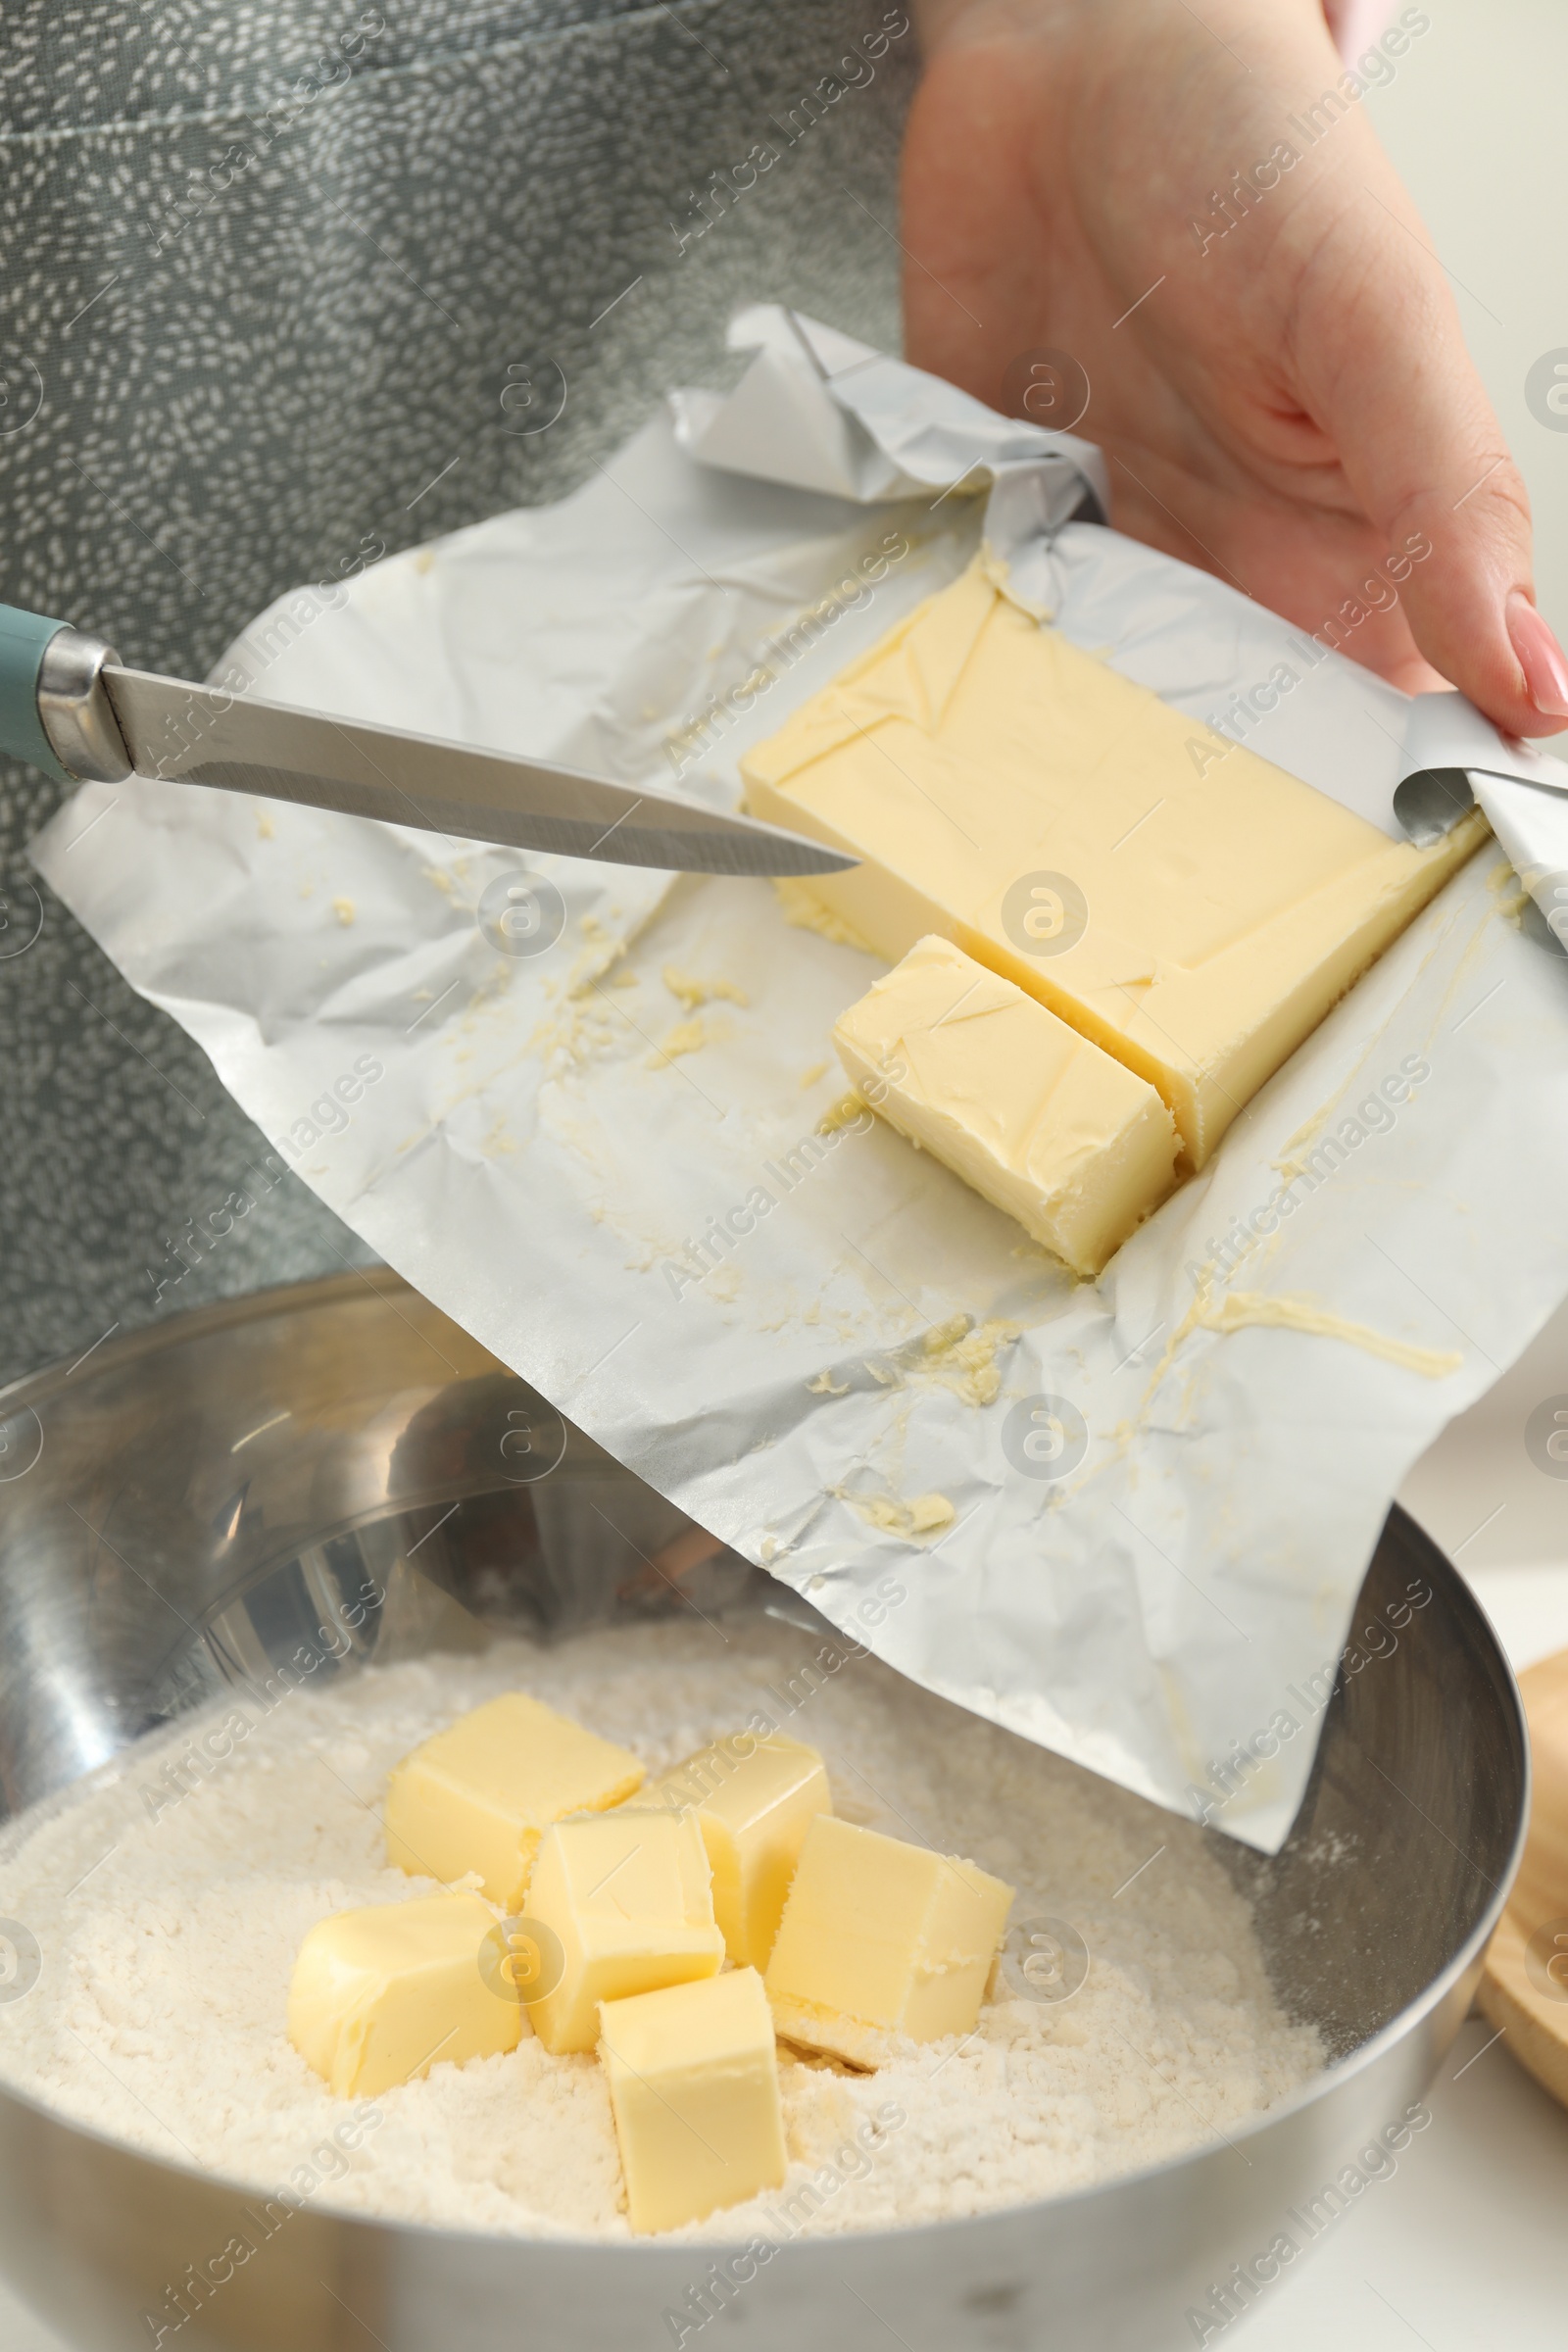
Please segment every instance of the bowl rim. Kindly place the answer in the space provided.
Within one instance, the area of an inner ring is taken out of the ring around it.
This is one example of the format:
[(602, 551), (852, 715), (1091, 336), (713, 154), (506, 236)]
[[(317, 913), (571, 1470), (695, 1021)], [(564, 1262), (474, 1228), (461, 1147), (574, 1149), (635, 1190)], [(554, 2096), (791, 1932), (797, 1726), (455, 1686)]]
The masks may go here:
[[(327, 1305), (364, 1290), (395, 1312), (394, 1299), (369, 1279), (371, 1270), (385, 1277), (391, 1291), (413, 1298), (445, 1323), (453, 1322), (406, 1278), (379, 1260), (373, 1268), (357, 1268), (268, 1286), (174, 1312), (100, 1343), (88, 1352), (99, 1357), (96, 1374), (108, 1366), (127, 1366), (208, 1333), (272, 1317), (318, 1300)], [(0, 1419), (19, 1407), (59, 1395), (86, 1357), (61, 1357), (0, 1385)], [(463, 1333), (467, 1344), (489, 1354), (481, 1343)], [(510, 1370), (497, 1358), (491, 1358), (500, 1372)]]
[[(1516, 1675), (1483, 1602), (1429, 1533), (1395, 1499), (1378, 1534), (1393, 1525), (1427, 1553), (1461, 1609), (1468, 1608), (1497, 1666), (1521, 1761), (1520, 1804), (1504, 1868), (1471, 1932), (1416, 1997), (1343, 2059), (1331, 2061), (1289, 2097), (1191, 2149), (1057, 2194), (990, 2207), (979, 2213), (792, 2238), (775, 2245), (774, 2254), (801, 2260), (844, 2245), (892, 2247), (911, 2237), (983, 2230), (1000, 2223), (1070, 2213), (1094, 2200), (1152, 2184), (1270, 2133), (1373, 2068), (1418, 2030), (1479, 1963), (1504, 1910), (1523, 1855), (1531, 1812), (1532, 1763), (1526, 1713)], [(706, 2261), (744, 2249), (746, 2239), (689, 2237), (671, 2232), (629, 2240), (557, 2230), (537, 2234), (458, 2228), (422, 2221), (368, 2214), (334, 2204), (319, 2191), (296, 2205), (334, 2223), (477, 2252), (498, 2249), (526, 2256), (592, 2254), (635, 2263), (681, 2251)], [(358, 1285), (391, 1305), (366, 1271), (356, 1268), (224, 1298), (172, 1315), (108, 1345), (105, 1362), (130, 1364), (195, 1336), (356, 1295)], [(48, 2127), (78, 2134), (120, 2158), (145, 2163), (183, 2180), (247, 2194), (280, 2194), (216, 2168), (180, 2162), (86, 2124), (0, 2078), (0, 2105), (22, 2108)], [(71, 1371), (64, 1359), (0, 1387), (0, 1415), (60, 1392)], [(376, 1266), (392, 1287), (441, 1314), (406, 1278), (385, 1264)]]

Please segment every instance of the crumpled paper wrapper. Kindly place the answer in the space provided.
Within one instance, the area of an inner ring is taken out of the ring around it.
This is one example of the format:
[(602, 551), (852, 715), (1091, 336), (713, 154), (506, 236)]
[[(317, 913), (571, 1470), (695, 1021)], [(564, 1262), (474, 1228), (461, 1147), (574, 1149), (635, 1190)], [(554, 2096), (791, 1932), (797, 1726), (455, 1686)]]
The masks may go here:
[[(1275, 1851), (1302, 1795), (1326, 1694), (1388, 1501), (1413, 1459), (1519, 1353), (1568, 1287), (1568, 968), (1494, 844), (1483, 849), (1247, 1109), (1216, 1154), (1088, 1286), (865, 1111), (843, 1113), (829, 1029), (881, 966), (789, 921), (768, 886), (536, 858), (184, 785), (85, 786), (34, 845), (39, 868), (137, 989), (182, 1023), (284, 1158), (393, 1266), (643, 1478), (914, 1680), (1170, 1807)], [(299, 591), (251, 627), (225, 662), (258, 694), (734, 800), (739, 753), (985, 547), (1020, 601), (1198, 717), (1226, 711), (1253, 746), (1395, 831), (1394, 794), (1416, 760), (1400, 748), (1421, 708), (1227, 589), (1104, 528), (1099, 458), (799, 318), (764, 311), (739, 322), (759, 356), (733, 395), (683, 394), (579, 494), (384, 562), (340, 589)], [(1299, 675), (1261, 711), (1254, 687), (1284, 664)], [(1511, 748), (1469, 736), (1468, 754), (1505, 773)], [(1568, 807), (1519, 772), (1506, 790)]]

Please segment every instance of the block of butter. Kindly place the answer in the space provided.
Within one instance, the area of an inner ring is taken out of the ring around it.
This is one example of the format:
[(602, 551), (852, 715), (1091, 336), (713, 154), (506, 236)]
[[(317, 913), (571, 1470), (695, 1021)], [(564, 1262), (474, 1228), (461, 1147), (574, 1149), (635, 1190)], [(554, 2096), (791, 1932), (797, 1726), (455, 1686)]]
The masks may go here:
[(1484, 837), (1479, 811), (1431, 849), (1395, 841), (1311, 787), (1168, 706), (1007, 602), (977, 565), (920, 608), (742, 760), (751, 812), (814, 836), (863, 860), (856, 869), (792, 885), (893, 963), (927, 933), (941, 934), (1025, 990), (1153, 1085), (1174, 1114), (1187, 1167), (1200, 1167), (1235, 1115)]
[(713, 1913), (732, 1962), (765, 1969), (800, 1849), (812, 1816), (833, 1810), (827, 1775), (820, 1755), (810, 1747), (778, 1736), (763, 1738), (745, 1732), (727, 1736), (691, 1755), (644, 1791), (644, 1802), (693, 1810), (701, 1830), (711, 1871)]
[(724, 1939), (714, 1921), (708, 1860), (700, 1829), (691, 1814), (627, 1807), (612, 1812), (584, 1815), (554, 1825), (542, 1839), (528, 1898), (528, 1920), (558, 1939), (562, 1956), (558, 1983), (528, 2007), (535, 2034), (552, 2053), (592, 2050), (598, 2036), (598, 2003), (717, 1974), (724, 1956)]
[(786, 2039), (871, 2068), (883, 2062), (898, 2035), (923, 2042), (973, 2031), (1014, 1890), (968, 1860), (952, 1858), (829, 1816), (818, 1816), (809, 1825), (764, 1981), (777, 2032)]
[(601, 2047), (620, 2151), (630, 2225), (637, 2233), (668, 2230), (744, 2201), (785, 2180), (786, 2165), (773, 2024), (761, 1979), (745, 1967), (710, 1979), (604, 2003)]
[(496, 1925), (490, 1908), (471, 1891), (448, 1891), (436, 1895), (343, 1911), (322, 1919), (307, 1934), (296, 1959), (288, 1995), (287, 2030), (295, 2048), (339, 2096), (371, 2096), (426, 2073), (431, 2065), (511, 2050), (519, 2038), (521, 2012), (518, 2003), (494, 1992), (481, 1968), (482, 1946)]
[(1110, 1255), (1174, 1186), (1178, 1140), (1170, 1114), (1152, 1087), (1019, 989), (939, 937), (928, 936), (839, 1019), (832, 1037), (847, 1073), (877, 1111), (1085, 1277), (1098, 1275)]
[(646, 1774), (637, 1758), (521, 1692), (508, 1692), (473, 1711), (413, 1751), (391, 1775), (385, 1808), (388, 1855), (392, 1862), (410, 1873), (449, 1882), (477, 1871), (490, 1901), (514, 1911), (525, 1894), (541, 1836), (547, 1826), (566, 1813), (616, 1806), (638, 1789)]

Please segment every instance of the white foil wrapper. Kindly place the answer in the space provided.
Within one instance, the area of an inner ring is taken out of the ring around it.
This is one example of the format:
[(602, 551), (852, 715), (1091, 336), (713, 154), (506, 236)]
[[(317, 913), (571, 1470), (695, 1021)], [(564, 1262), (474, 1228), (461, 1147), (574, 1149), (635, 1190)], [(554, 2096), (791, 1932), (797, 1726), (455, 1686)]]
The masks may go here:
[[(1152, 1798), (1274, 1851), (1296, 1813), (1364, 1567), (1399, 1479), (1442, 1428), (1512, 1362), (1568, 1288), (1568, 967), (1489, 843), (1248, 1107), (1211, 1162), (1084, 1286), (998, 1212), (866, 1113), (817, 1134), (843, 1089), (828, 1032), (882, 967), (784, 919), (770, 887), (540, 858), (173, 783), (84, 787), (34, 845), (37, 865), (137, 989), (183, 1024), (283, 1157), (394, 1267), (631, 1468), (910, 1677)], [(1217, 583), (1071, 514), (1101, 484), (1096, 452), (998, 417), (933, 379), (775, 311), (740, 322), (760, 356), (734, 395), (683, 394), (584, 489), (556, 508), (508, 514), (273, 608), (230, 654), (258, 695), (735, 799), (738, 754), (970, 559), (980, 538), (1015, 596), (1122, 669), (1396, 831), (1393, 791), (1420, 760), (1401, 752), (1416, 705)], [(1451, 764), (1521, 774), (1492, 733)], [(1506, 786), (1568, 820), (1568, 802), (1538, 780)]]

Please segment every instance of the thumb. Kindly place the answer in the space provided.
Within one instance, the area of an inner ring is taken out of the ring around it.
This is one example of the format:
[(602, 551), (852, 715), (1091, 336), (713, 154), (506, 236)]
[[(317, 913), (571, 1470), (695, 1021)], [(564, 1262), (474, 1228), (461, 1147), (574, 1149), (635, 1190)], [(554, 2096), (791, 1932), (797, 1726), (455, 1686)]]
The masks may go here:
[(1370, 179), (1331, 221), (1299, 283), (1293, 336), (1311, 407), (1333, 442), (1349, 485), (1392, 550), (1413, 559), (1403, 592), (1408, 621), (1419, 649), (1436, 669), (1510, 734), (1541, 736), (1568, 726), (1568, 661), (1534, 601), (1530, 501), (1465, 345), (1453, 300), (1419, 219), (1392, 171), (1377, 157)]

